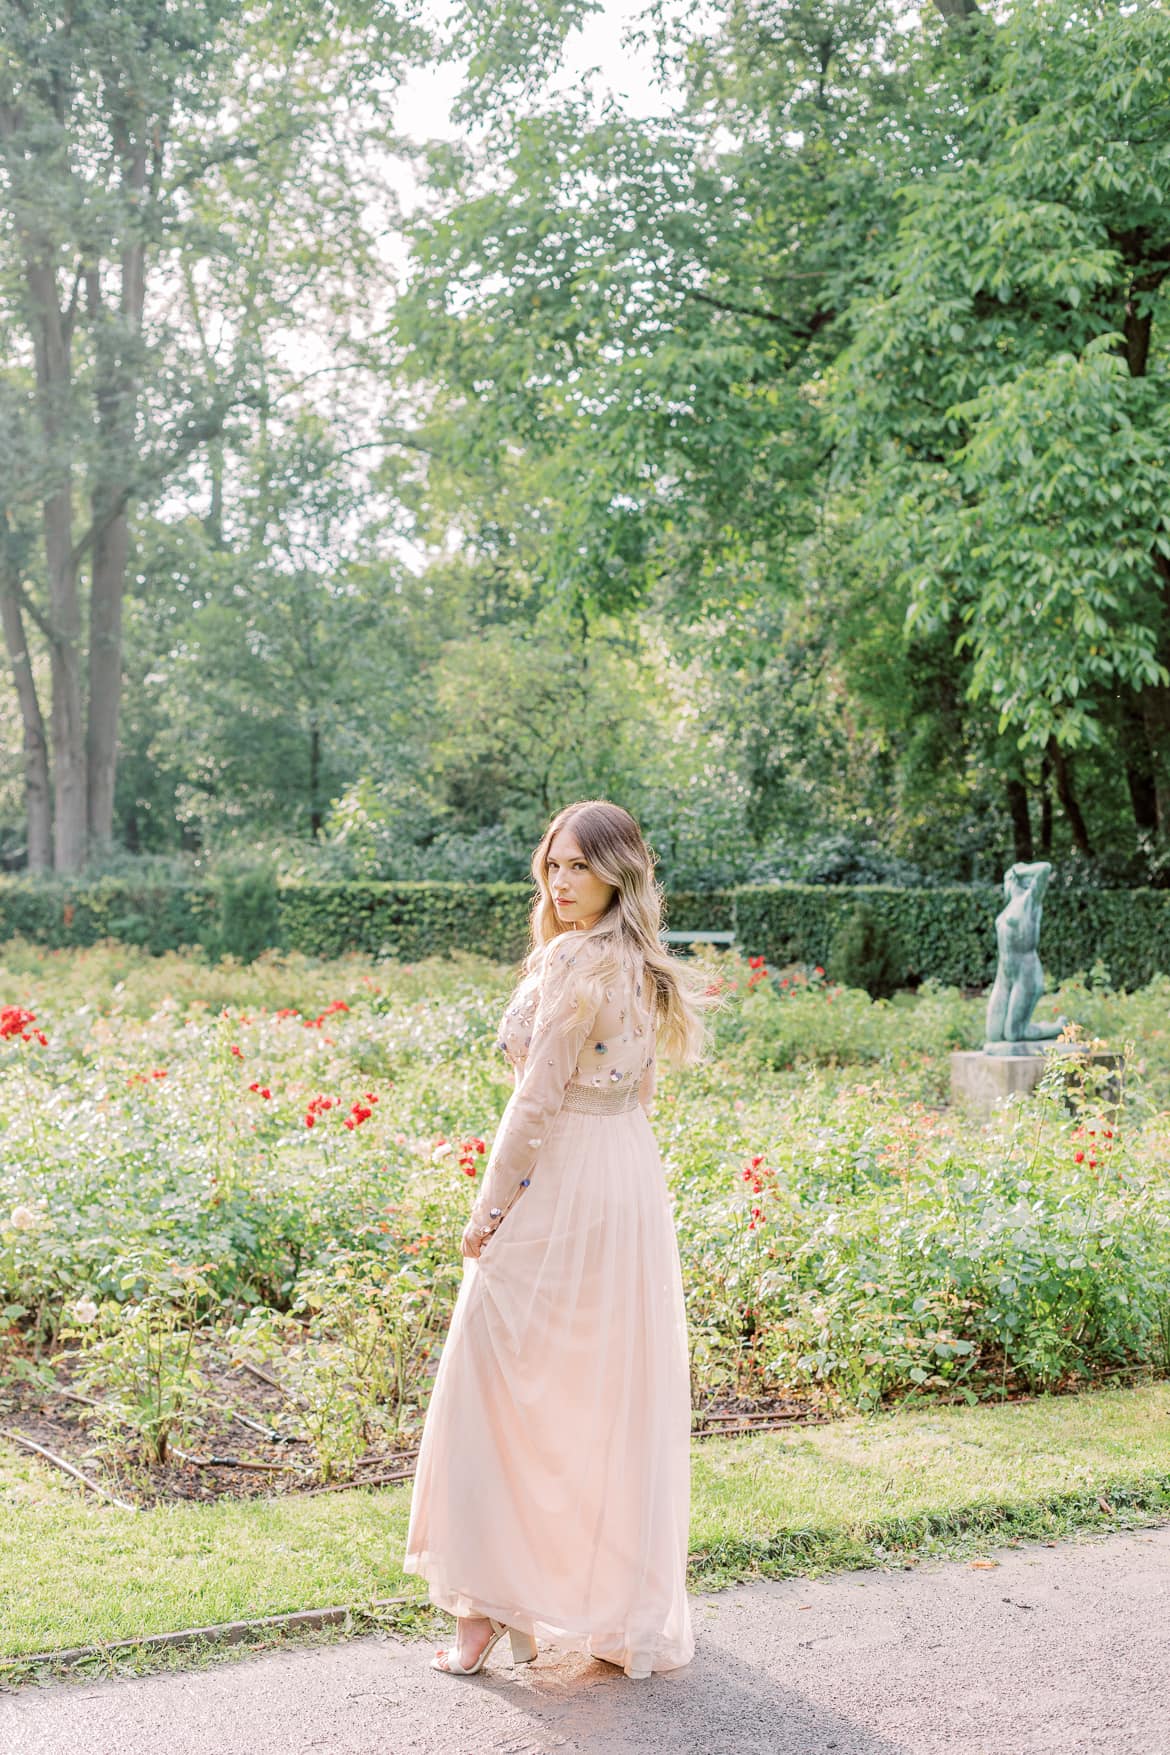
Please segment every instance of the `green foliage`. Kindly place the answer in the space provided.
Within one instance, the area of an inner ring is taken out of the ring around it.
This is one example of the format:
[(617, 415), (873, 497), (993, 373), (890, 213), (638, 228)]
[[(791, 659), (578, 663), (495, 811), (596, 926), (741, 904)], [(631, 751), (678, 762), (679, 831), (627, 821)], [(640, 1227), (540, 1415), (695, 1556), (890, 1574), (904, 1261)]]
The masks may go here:
[(280, 911), (276, 872), (270, 865), (225, 863), (216, 868), (212, 883), (216, 904), (214, 923), (205, 948), (215, 957), (231, 956), (242, 962), (252, 961), (264, 951), (278, 945), (281, 928)]
[[(904, 947), (907, 975), (958, 986), (984, 987), (994, 978), (996, 961), (994, 919), (1003, 904), (1002, 891), (988, 886), (902, 890), (887, 886), (845, 886), (765, 885), (733, 891), (737, 937), (744, 950), (766, 954), (773, 962), (828, 963), (837, 933), (859, 903), (865, 903), (875, 921)], [(1170, 894), (1164, 891), (1083, 890), (1061, 889), (1046, 894), (1040, 953), (1046, 973), (1055, 982), (1102, 961), (1118, 985), (1136, 989), (1170, 967)]]
[(926, 981), (913, 999), (905, 993), (895, 1002), (872, 999), (864, 989), (838, 986), (822, 978), (818, 968), (809, 973), (789, 965), (785, 973), (775, 972), (751, 986), (729, 1016), (721, 1019), (717, 1031), (720, 1053), (743, 1067), (771, 1073), (818, 1067), (875, 1066), (899, 1069), (910, 1090), (924, 1086), (941, 1099), (947, 1086), (945, 1063), (939, 1058), (952, 1049), (979, 1047), (983, 1038), (982, 1007), (962, 998), (958, 989)]
[(18, 936), (54, 947), (82, 946), (106, 937), (156, 953), (205, 942), (214, 931), (215, 895), (205, 882), (120, 877), (86, 879), (6, 877), (0, 880), (0, 937)]
[[(769, 885), (735, 891), (737, 936), (745, 948), (763, 951), (774, 962), (830, 963), (834, 945), (850, 919), (864, 906), (874, 932), (903, 949), (905, 974), (956, 985), (982, 985), (993, 978), (995, 965), (994, 918), (1003, 900), (991, 887), (906, 890), (874, 885), (842, 886)], [(1046, 907), (1043, 951), (1048, 955), (1059, 935), (1051, 931), (1051, 917)]]
[[(425, 882), (273, 881), (265, 868), (227, 864), (223, 876), (203, 884), (136, 884), (121, 877), (33, 884), (21, 879), (0, 879), (0, 934), (60, 948), (116, 939), (158, 955), (187, 946), (245, 961), (280, 945), (316, 958), (352, 953), (412, 961), (436, 954), (471, 953), (516, 963), (526, 951), (531, 885), (507, 883), (466, 884)], [(899, 888), (892, 885), (818, 885), (779, 883), (668, 893), (664, 921), (667, 930), (733, 930), (746, 953), (766, 955), (774, 964), (829, 965), (836, 945), (851, 917), (863, 908), (874, 942), (887, 945), (888, 957), (850, 963), (850, 982), (876, 991), (925, 980), (965, 987), (987, 986), (995, 973), (994, 919), (1002, 905), (1002, 891), (990, 886)], [(1137, 988), (1170, 967), (1170, 891), (1057, 889), (1046, 895), (1041, 958), (1054, 982), (1102, 962), (1120, 987)]]
[(335, 956), (346, 950), (410, 960), (445, 949), (474, 951), (502, 959), (522, 956), (527, 938), (527, 911), (532, 888), (515, 884), (470, 885), (435, 883), (309, 883), (280, 886), (281, 927), (289, 944), (313, 956)]
[(198, 1421), (208, 1387), (195, 1350), (195, 1334), (200, 1306), (211, 1292), (202, 1267), (163, 1262), (152, 1248), (119, 1258), (106, 1269), (115, 1294), (98, 1305), (85, 1296), (75, 1299), (57, 1336), (61, 1341), (79, 1343), (68, 1355), (76, 1383), (100, 1402), (93, 1420), (104, 1443), (121, 1444), (126, 1429), (136, 1436), (154, 1462), (166, 1462), (172, 1438), (180, 1438)]
[(307, 1267), (297, 1279), (295, 1298), (288, 1313), (258, 1305), (226, 1335), (233, 1357), (273, 1367), (292, 1398), (292, 1423), (310, 1442), (322, 1481), (351, 1475), (357, 1459), (378, 1440), (397, 1433), (404, 1417), (417, 1422), (426, 1361), (439, 1344), (458, 1289), (457, 1241), (450, 1226), (446, 1230), (447, 1258), (395, 1263), (385, 1245), (386, 1231), (371, 1227), (352, 1245), (329, 1248), (319, 1265)]
[[(1154, 881), (1170, 798), (1165, 501), (1166, 148), (1160, 124), (1170, 38), (1161, 8), (1010, 0), (976, 31), (948, 31), (929, 6), (913, 30), (892, 0), (657, 10), (663, 100), (658, 115), (629, 115), (588, 86), (540, 91), (586, 1), (454, 8), (444, 48), (469, 66), (462, 113), (491, 119), (481, 138), (431, 144), (400, 297), (375, 239), (400, 223), (376, 166), (403, 147), (383, 109), (353, 95), (390, 90), (406, 56), (427, 52), (412, 6), (354, 3), (244, 11), (192, 0), (154, 30), (150, 4), (57, 20), (41, 5), (13, 15), (12, 245), (0, 266), (0, 316), (15, 332), (5, 399), (12, 571), (41, 687), (48, 602), (40, 511), (46, 440), (19, 337), (29, 295), (20, 238), (82, 271), (59, 453), (75, 465), (77, 531), (58, 548), (91, 564), (98, 501), (126, 490), (133, 504), (116, 821), (130, 848), (256, 846), (257, 834), (297, 836), (307, 876), (518, 881), (539, 826), (565, 797), (605, 790), (639, 813), (679, 889), (816, 875), (816, 849), (838, 839), (959, 882), (986, 878), (1034, 838), (1044, 858), (1083, 841), (1114, 861), (1109, 882)], [(123, 247), (139, 250), (149, 290), (139, 333), (118, 316)], [(15, 757), (0, 802), (2, 845), (20, 858), (21, 768)], [(126, 172), (140, 141), (160, 158), (143, 191)], [(1075, 771), (1055, 775), (1049, 746), (1075, 750)], [(418, 577), (400, 561), (404, 537), (424, 561)], [(46, 55), (71, 95), (58, 111)], [(310, 335), (312, 366), (286, 343)]]
[(906, 982), (906, 952), (899, 940), (897, 929), (878, 918), (870, 904), (863, 902), (855, 906), (839, 926), (834, 936), (829, 956), (828, 970), (831, 979), (848, 988), (861, 988), (873, 998), (888, 998)]
[[(502, 97), (490, 146), (435, 153), (431, 203), (415, 227), (415, 273), (395, 316), (408, 370), (427, 385), (427, 482), (409, 459), (398, 474), (436, 539), (456, 524), (469, 568), (495, 607), (553, 592), (581, 610), (665, 622), (677, 651), (707, 650), (754, 830), (784, 826), (793, 853), (813, 834), (865, 822), (869, 838), (953, 878), (976, 878), (1015, 857), (1091, 846), (1145, 862), (1170, 810), (1170, 718), (1159, 690), (1170, 669), (1164, 517), (1166, 152), (1161, 121), (1170, 39), (1160, 8), (1021, 2), (985, 15), (977, 31), (949, 31), (929, 8), (914, 31), (894, 6), (719, 6), (675, 32), (661, 13), (659, 46), (679, 107), (637, 121), (580, 93), (536, 104)], [(516, 95), (503, 44), (486, 33), (500, 92)], [(1049, 742), (1081, 752), (1054, 782)]]
[[(899, 189), (900, 223), (871, 259), (869, 282), (851, 304), (854, 333), (833, 372), (839, 471), (850, 472), (871, 514), (861, 539), (880, 556), (889, 582), (907, 589), (912, 629), (948, 628), (974, 660), (967, 687), (987, 699), (1021, 745), (1042, 750), (1053, 736), (1073, 749), (1117, 732), (1114, 702), (1146, 698), (1167, 679), (1165, 476), (1167, 356), (1159, 325), (1165, 306), (1167, 197), (1170, 150), (1162, 123), (1170, 57), (1170, 23), (1162, 9), (1050, 0), (1045, 6), (1013, 5), (943, 75), (961, 107), (959, 121), (934, 91), (936, 129), (955, 128), (946, 161)], [(1161, 769), (1168, 754), (1153, 732), (1148, 759)]]
[[(235, 1327), (233, 1344), (278, 1362), (323, 1470), (343, 1476), (370, 1438), (415, 1427), (426, 1402), (430, 1364), (459, 1289), (458, 1243), (484, 1145), (507, 1094), (492, 1047), (508, 971), (461, 956), (403, 967), (355, 959), (317, 967), (297, 957), (209, 967), (105, 946), (86, 953), (24, 952), (7, 974), (45, 1023), (49, 1047), (15, 1040), (0, 1063), (0, 1310), (8, 1311), (10, 1353), (60, 1329), (95, 1386), (155, 1451), (197, 1410), (204, 1334)], [(1053, 1387), (1166, 1356), (1170, 1340), (1170, 1193), (1163, 1120), (1170, 1083), (1170, 977), (1125, 997), (1097, 969), (1050, 1000), (1127, 1052), (1126, 1104), (1120, 1122), (1046, 1090), (984, 1127), (945, 1106), (948, 1050), (981, 1038), (983, 1002), (931, 985), (892, 1004), (825, 981), (815, 968), (784, 972), (708, 950), (705, 967), (739, 999), (717, 1019), (713, 1060), (684, 1076), (664, 1066), (654, 1121), (673, 1195), (691, 1327), (696, 1393), (785, 1388), (861, 1406), (921, 1394), (989, 1398), (1009, 1387)]]
[[(1169, 1183), (1131, 1131), (1125, 1139), (1089, 1111), (1072, 1121), (1044, 1094), (988, 1132), (968, 1131), (905, 1097), (893, 1081), (863, 1085), (840, 1081), (835, 1088), (810, 1086), (787, 1107), (781, 1128), (762, 1133), (742, 1172), (745, 1190), (737, 1200), (692, 1152), (682, 1153), (680, 1220), (696, 1366), (703, 1381), (734, 1387), (746, 1356), (766, 1384), (821, 1386), (852, 1407), (873, 1407), (895, 1396), (976, 1400), (1000, 1394), (1008, 1380), (1041, 1391), (1093, 1374), (1090, 1357), (1117, 1366), (1148, 1360), (1166, 1369)], [(726, 1336), (738, 1330), (743, 1353), (728, 1347)]]

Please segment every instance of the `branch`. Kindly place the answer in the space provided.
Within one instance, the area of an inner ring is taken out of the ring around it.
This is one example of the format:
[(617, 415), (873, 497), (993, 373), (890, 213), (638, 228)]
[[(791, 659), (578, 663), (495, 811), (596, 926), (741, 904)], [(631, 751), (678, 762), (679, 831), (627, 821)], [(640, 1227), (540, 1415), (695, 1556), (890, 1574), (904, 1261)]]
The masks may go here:
[(26, 764), (36, 760), (37, 752), (44, 753), (48, 747), (43, 716), (29, 652), (22, 614), (22, 597), (18, 566), (7, 544), (0, 548), (0, 620), (23, 725)]
[(57, 643), (51, 621), (29, 596), (24, 586), (19, 579), (12, 579), (11, 589), (21, 608), (26, 611), (45, 638), (52, 643)]
[(828, 310), (818, 310), (803, 324), (794, 324), (785, 314), (771, 311), (761, 307), (737, 304), (694, 289), (683, 288), (684, 296), (688, 296), (719, 310), (729, 313), (742, 315), (786, 326), (797, 339), (808, 342), (823, 328), (835, 319), (836, 312)]
[(195, 183), (209, 171), (219, 166), (239, 161), (257, 162), (269, 148), (296, 139), (299, 129), (289, 126), (276, 130), (265, 139), (254, 142), (225, 141), (210, 149), (202, 159), (192, 164), (164, 188), (162, 192), (166, 199)]
[(77, 1469), (66, 1460), (17, 1432), (10, 1430), (1, 1430), (0, 1437), (38, 1454), (52, 1464), (75, 1478), (92, 1491), (121, 1509), (130, 1512), (138, 1512), (138, 1507), (118, 1498), (102, 1485)]
[(813, 340), (819, 331), (833, 322), (838, 314), (834, 311), (822, 309), (815, 311), (804, 324), (795, 324), (783, 315), (762, 308), (742, 305), (722, 300), (694, 289), (683, 288), (684, 294), (721, 311), (766, 321), (786, 327), (797, 345), (785, 356), (784, 367), (789, 370), (796, 364), (805, 346)]
[(760, 307), (743, 305), (720, 299), (692, 288), (683, 288), (684, 294), (721, 311), (748, 316), (779, 324), (786, 323), (787, 319), (784, 314), (771, 311)]
[(296, 380), (289, 383), (287, 387), (270, 399), (273, 407), (303, 388), (307, 383), (321, 376), (366, 369), (360, 361), (350, 361), (342, 363), (319, 367), (309, 371)]
[(430, 456), (438, 457), (443, 454), (431, 446), (426, 445), (406, 434), (395, 434), (380, 439), (363, 442), (342, 449), (332, 454), (338, 460), (367, 450), (399, 446), (416, 450)]
[(972, 18), (981, 14), (977, 0), (934, 0), (935, 6), (949, 26), (964, 25)]
[(79, 293), (86, 274), (86, 269), (84, 263), (79, 263), (75, 275), (69, 302), (63, 318), (63, 327), (66, 338), (71, 339), (79, 308)]
[(245, 160), (257, 161), (260, 157), (261, 149), (258, 144), (246, 145), (225, 144), (214, 149), (199, 162), (191, 166), (182, 174), (166, 185), (162, 192), (163, 198), (168, 198), (194, 184), (210, 170), (224, 164)]
[(198, 447), (221, 434), (228, 416), (235, 408), (248, 405), (248, 397), (225, 396), (211, 405), (202, 418), (193, 422), (171, 452), (132, 481), (125, 483), (107, 504), (100, 518), (95, 518), (74, 547), (72, 555), (73, 566), (78, 567), (94, 544), (116, 521), (124, 512), (132, 499), (146, 486), (164, 480), (193, 454)]

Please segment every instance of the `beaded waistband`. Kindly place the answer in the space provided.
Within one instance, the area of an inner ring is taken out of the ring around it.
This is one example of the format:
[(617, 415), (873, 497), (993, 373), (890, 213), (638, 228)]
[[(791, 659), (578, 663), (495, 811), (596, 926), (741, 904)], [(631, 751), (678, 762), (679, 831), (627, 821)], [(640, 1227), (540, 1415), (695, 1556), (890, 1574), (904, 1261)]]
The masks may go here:
[(623, 1089), (619, 1089), (588, 1085), (574, 1082), (569, 1084), (566, 1088), (562, 1106), (567, 1109), (588, 1113), (615, 1114), (628, 1112), (637, 1107), (639, 1101), (638, 1086), (635, 1082)]

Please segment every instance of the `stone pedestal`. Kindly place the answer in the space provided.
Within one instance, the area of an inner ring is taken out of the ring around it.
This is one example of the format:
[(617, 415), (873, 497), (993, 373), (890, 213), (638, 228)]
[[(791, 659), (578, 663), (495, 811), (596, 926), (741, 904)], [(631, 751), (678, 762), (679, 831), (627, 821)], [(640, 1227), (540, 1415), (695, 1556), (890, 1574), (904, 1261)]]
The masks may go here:
[(993, 1054), (982, 1050), (953, 1052), (951, 1056), (951, 1100), (982, 1116), (989, 1116), (1014, 1094), (1028, 1095), (1035, 1089), (1046, 1071), (1050, 1056), (1059, 1059), (1074, 1056), (1079, 1064), (1084, 1064), (1095, 1087), (1101, 1092), (1101, 1108), (1116, 1109), (1120, 1102), (1124, 1056), (1108, 1051), (1078, 1052), (1074, 1045), (1037, 1045), (1037, 1051), (1018, 1054)]

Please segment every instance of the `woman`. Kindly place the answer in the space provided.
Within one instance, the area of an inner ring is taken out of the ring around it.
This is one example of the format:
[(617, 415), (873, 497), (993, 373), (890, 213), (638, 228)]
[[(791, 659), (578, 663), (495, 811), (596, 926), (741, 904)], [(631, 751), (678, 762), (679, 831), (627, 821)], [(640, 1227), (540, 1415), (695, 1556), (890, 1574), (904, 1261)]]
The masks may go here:
[(439, 1650), (432, 1665), (454, 1675), (474, 1673), (507, 1630), (515, 1663), (535, 1658), (538, 1640), (617, 1664), (633, 1679), (688, 1663), (695, 1647), (685, 1586), (690, 1492), (689, 1354), (679, 1256), (662, 1163), (648, 1117), (656, 1082), (656, 1038), (679, 1065), (695, 1062), (707, 1044), (702, 1012), (720, 1003), (699, 971), (674, 959), (659, 943), (662, 896), (650, 852), (633, 817), (605, 800), (571, 804), (552, 820), (533, 856), (532, 946), (497, 1040), (516, 1077), (462, 1241), (464, 1275), (437, 1373), (416, 1467), (404, 1568), (428, 1578), (431, 1600), (458, 1618), (455, 1648)]

